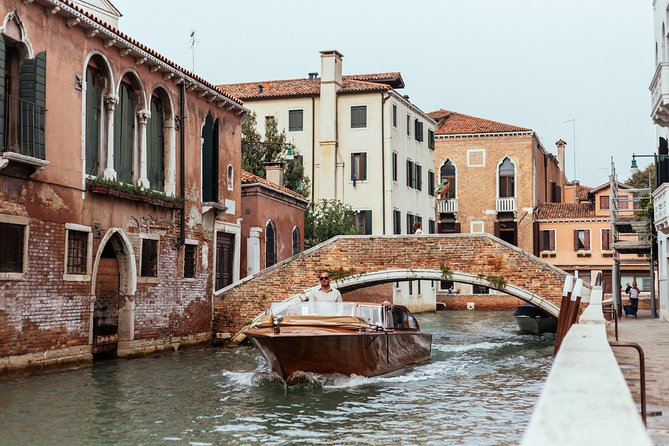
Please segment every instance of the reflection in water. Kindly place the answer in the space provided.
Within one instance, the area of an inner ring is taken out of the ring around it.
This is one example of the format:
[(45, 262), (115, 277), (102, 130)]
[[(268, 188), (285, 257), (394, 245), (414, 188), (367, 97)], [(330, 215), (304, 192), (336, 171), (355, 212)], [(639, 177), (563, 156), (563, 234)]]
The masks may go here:
[(312, 375), (308, 384), (287, 388), (269, 373), (259, 352), (253, 348), (192, 350), (133, 360), (115, 360), (98, 364), (90, 368), (0, 382), (0, 444), (192, 444), (196, 445), (315, 444), (357, 445), (362, 444), (514, 444), (519, 442), (552, 361), (552, 334), (539, 337), (522, 335), (517, 330), (510, 312), (440, 312), (418, 316), (422, 330), (433, 333), (433, 358), (429, 362), (387, 376), (372, 378)]

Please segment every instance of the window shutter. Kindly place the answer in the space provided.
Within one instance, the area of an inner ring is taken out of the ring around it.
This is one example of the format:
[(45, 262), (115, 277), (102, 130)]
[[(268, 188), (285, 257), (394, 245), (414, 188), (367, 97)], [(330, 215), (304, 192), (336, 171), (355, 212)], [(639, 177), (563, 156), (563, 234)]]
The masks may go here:
[(590, 231), (589, 229), (584, 231), (585, 245), (585, 247), (586, 251), (590, 251), (591, 248), (590, 243)]
[(88, 67), (86, 71), (86, 131), (85, 135), (86, 155), (86, 173), (90, 175), (99, 175), (100, 130), (101, 107), (102, 99), (102, 91), (96, 80), (96, 74), (92, 68)]
[(574, 250), (575, 252), (579, 250), (579, 243), (578, 236), (579, 232), (578, 230), (574, 230), (573, 235), (574, 233)]
[(149, 140), (147, 157), (148, 177), (151, 189), (163, 191), (164, 177), (164, 124), (162, 103), (154, 98), (151, 102), (151, 116), (148, 123), (147, 133)]
[(368, 211), (364, 211), (364, 216), (365, 220), (364, 225), (365, 223), (365, 234), (367, 235), (371, 235), (372, 233), (372, 211), (370, 210), (366, 210)]
[(351, 156), (351, 181), (354, 181), (356, 174), (356, 162), (355, 155), (357, 154), (352, 153)]
[(408, 159), (406, 162), (406, 181), (407, 179), (406, 185), (410, 187), (411, 185), (411, 163)]
[(555, 238), (556, 232), (554, 231), (549, 231), (549, 250), (551, 251), (555, 251)]
[(6, 107), (5, 100), (6, 102), (5, 93), (6, 89), (5, 78), (6, 54), (6, 49), (4, 39), (0, 37), (0, 152), (4, 151), (5, 131), (5, 111)]
[(499, 221), (495, 221), (494, 224), (494, 235), (499, 238), (500, 236), (500, 223)]
[(363, 181), (367, 180), (367, 153), (362, 153), (361, 156), (361, 164), (359, 176), (360, 176), (360, 180), (364, 180)]
[(454, 226), (454, 232), (457, 233), (461, 233), (461, 223), (455, 223)]
[(21, 108), (21, 154), (41, 159), (45, 158), (44, 142), (46, 83), (46, 52), (39, 52), (34, 59), (26, 59), (23, 63), (20, 74), (20, 97), (22, 101)]

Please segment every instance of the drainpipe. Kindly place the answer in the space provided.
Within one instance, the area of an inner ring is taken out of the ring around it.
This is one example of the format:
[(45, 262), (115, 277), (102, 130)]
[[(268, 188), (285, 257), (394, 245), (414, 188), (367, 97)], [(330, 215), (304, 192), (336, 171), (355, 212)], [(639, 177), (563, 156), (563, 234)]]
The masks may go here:
[(384, 110), (385, 103), (391, 96), (389, 92), (387, 97), (385, 96), (385, 92), (381, 92), (381, 97), (382, 101), (381, 106), (381, 145), (382, 167), (382, 234), (385, 235), (386, 233), (386, 197), (385, 188), (386, 186), (385, 173), (385, 108)]
[(314, 200), (315, 194), (314, 196), (315, 182), (315, 96), (312, 96), (312, 140), (312, 153), (311, 177), (312, 181), (311, 188), (311, 205), (314, 206)]
[(179, 189), (179, 197), (183, 200), (180, 215), (180, 233), (177, 248), (182, 247), (185, 243), (185, 183), (184, 185), (185, 177), (185, 98), (186, 92), (185, 83), (182, 79), (179, 90), (179, 156), (180, 160), (179, 179), (180, 186)]

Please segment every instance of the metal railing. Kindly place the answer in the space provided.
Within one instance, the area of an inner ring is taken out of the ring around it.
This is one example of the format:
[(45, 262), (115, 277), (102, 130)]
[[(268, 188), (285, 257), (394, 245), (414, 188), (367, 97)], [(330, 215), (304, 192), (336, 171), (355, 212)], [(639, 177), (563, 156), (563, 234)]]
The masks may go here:
[(517, 209), (517, 201), (515, 197), (510, 197), (506, 198), (496, 198), (496, 212), (515, 212)]
[(438, 201), (438, 213), (458, 213), (458, 199), (444, 199)]
[(0, 141), (3, 145), (2, 152), (12, 152), (31, 157), (41, 159), (45, 159), (45, 108), (29, 101), (10, 95), (4, 97), (5, 108), (4, 113), (4, 122), (0, 124), (4, 129), (4, 140)]
[(645, 364), (645, 356), (642, 348), (639, 344), (630, 342), (629, 343), (625, 343), (614, 341), (609, 341), (610, 347), (626, 347), (633, 348), (637, 350), (639, 356), (640, 390), (640, 394), (641, 414), (644, 424), (647, 425), (646, 395)]

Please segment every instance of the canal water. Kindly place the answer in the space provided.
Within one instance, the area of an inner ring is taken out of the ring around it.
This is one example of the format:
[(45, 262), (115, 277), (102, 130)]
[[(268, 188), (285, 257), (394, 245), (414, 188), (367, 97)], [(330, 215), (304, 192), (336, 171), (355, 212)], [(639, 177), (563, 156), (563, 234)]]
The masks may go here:
[(553, 335), (532, 336), (519, 333), (510, 312), (442, 312), (418, 315), (422, 331), (434, 333), (431, 361), (389, 376), (372, 378), (331, 376), (314, 376), (309, 384), (287, 388), (271, 377), (259, 352), (252, 347), (189, 350), (132, 360), (110, 360), (90, 367), (0, 382), (0, 445), (322, 445), (432, 445), (455, 444), (478, 445), (517, 444), (522, 437), (552, 362)]

